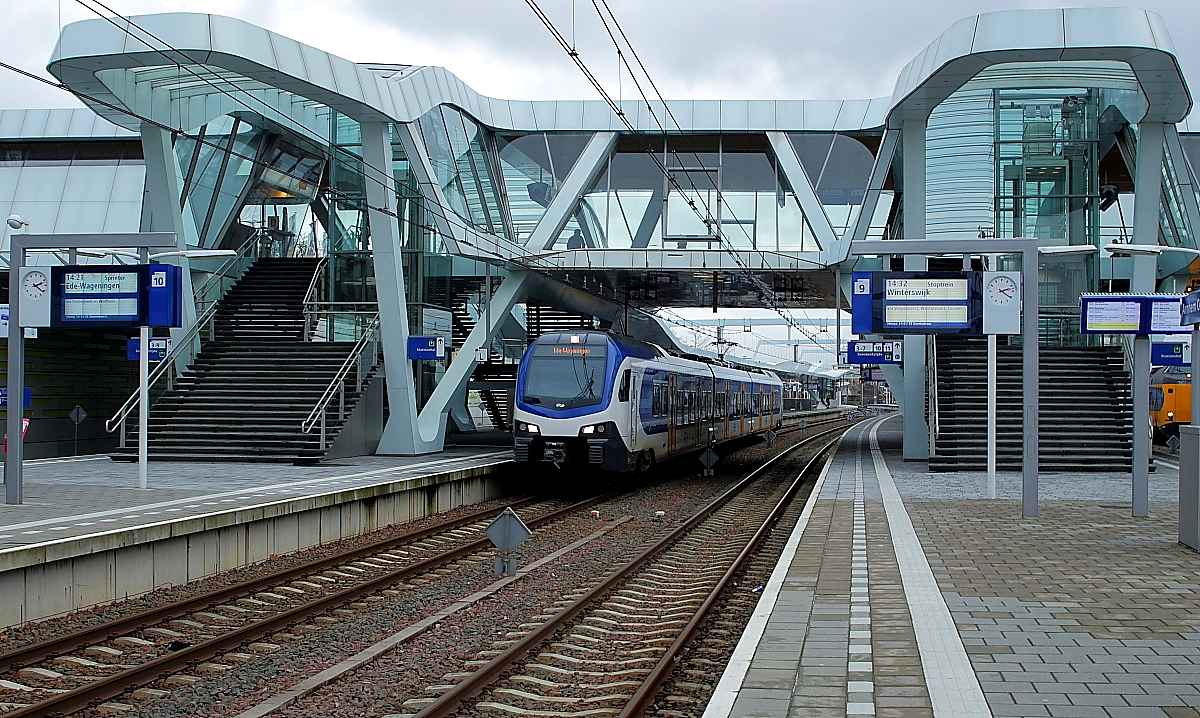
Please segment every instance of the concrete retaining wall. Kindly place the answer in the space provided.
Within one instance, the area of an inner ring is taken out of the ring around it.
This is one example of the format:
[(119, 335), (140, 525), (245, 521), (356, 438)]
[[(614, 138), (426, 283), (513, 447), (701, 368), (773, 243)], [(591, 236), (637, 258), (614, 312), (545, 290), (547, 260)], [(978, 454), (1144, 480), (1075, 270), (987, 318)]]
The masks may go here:
[(0, 551), (0, 628), (48, 617), (184, 583), (321, 544), (355, 536), (395, 523), (401, 523), (500, 495), (500, 481), (508, 461), (483, 466), (361, 488), (268, 503), (204, 515)]

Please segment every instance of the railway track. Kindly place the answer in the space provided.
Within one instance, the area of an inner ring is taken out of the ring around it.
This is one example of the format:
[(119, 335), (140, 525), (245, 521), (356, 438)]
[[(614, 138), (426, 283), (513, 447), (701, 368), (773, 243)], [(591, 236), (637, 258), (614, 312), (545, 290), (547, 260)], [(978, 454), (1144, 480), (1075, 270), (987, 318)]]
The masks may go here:
[[(499, 715), (640, 715), (655, 701), (658, 691), (715, 602), (810, 477), (813, 469), (844, 427), (836, 427), (807, 438), (760, 467), (663, 538), (595, 586), (564, 602), (555, 614), (517, 640), (500, 641), (494, 651), (500, 653), (468, 676), (447, 676), (445, 682), (454, 686), (419, 710), (418, 718), (477, 714)], [(764, 480), (795, 450), (818, 441), (822, 445), (793, 480)]]
[[(475, 555), (491, 547), (481, 532), (497, 511), (493, 509), (382, 541), (283, 572), (215, 590), (180, 603), (131, 616), (103, 626), (75, 632), (0, 654), (0, 714), (9, 717), (64, 715), (91, 708), (90, 714), (123, 712), (140, 701), (157, 699), (201, 681), (219, 680), (222, 673), (239, 670), (238, 664), (256, 665), (257, 654), (271, 654), (306, 636), (339, 624), (350, 626), (357, 617), (405, 594), (410, 587), (489, 563), (490, 557)], [(526, 501), (518, 504), (531, 528), (536, 529), (605, 501), (604, 495), (555, 509), (560, 503)], [(818, 431), (812, 424), (803, 433)], [(120, 697), (121, 703), (103, 703)]]
[[(15, 649), (0, 655), (0, 715), (11, 718), (67, 714), (138, 689), (164, 677), (187, 670), (216, 674), (255, 657), (237, 649), (269, 653), (278, 646), (266, 640), (274, 635), (285, 640), (292, 636), (283, 631), (299, 625), (301, 630), (321, 630), (322, 625), (341, 622), (355, 611), (344, 608), (412, 578), (479, 553), (491, 545), (482, 532), (499, 511), (488, 509), (268, 576), (211, 591), (178, 603)], [(541, 515), (526, 521), (533, 528), (579, 511), (604, 498), (596, 497), (551, 510), (552, 503), (528, 499), (513, 505)], [(163, 692), (151, 689), (141, 697), (156, 698)]]

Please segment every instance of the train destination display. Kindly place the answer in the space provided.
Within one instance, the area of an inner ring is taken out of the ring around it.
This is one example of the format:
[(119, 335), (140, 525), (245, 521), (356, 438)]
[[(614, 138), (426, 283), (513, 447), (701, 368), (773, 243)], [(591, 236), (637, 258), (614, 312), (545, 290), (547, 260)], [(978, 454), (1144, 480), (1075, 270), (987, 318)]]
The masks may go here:
[(96, 321), (115, 320), (136, 320), (139, 315), (139, 276), (137, 271), (65, 272), (62, 288), (62, 317), (68, 320)]
[(861, 334), (935, 334), (939, 333), (978, 334), (982, 332), (982, 278), (980, 272), (855, 272), (853, 278), (852, 311), (854, 332)]
[(1085, 294), (1080, 296), (1080, 333), (1105, 334), (1176, 334), (1185, 333), (1190, 330), (1181, 323), (1181, 295), (1163, 294)]

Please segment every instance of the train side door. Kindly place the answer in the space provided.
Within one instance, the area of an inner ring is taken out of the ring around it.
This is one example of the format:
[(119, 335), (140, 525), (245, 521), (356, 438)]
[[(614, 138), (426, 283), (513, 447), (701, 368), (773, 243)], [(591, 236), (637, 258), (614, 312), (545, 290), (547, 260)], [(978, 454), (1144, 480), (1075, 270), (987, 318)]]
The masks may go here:
[(638, 407), (640, 394), (641, 376), (639, 371), (631, 369), (629, 383), (629, 414), (630, 428), (629, 435), (633, 446), (639, 446), (641, 439), (640, 434), (641, 424), (638, 412)]
[(669, 374), (667, 386), (667, 454), (673, 454), (676, 448), (676, 426), (678, 415), (677, 408), (678, 398), (677, 400), (676, 378), (676, 374)]

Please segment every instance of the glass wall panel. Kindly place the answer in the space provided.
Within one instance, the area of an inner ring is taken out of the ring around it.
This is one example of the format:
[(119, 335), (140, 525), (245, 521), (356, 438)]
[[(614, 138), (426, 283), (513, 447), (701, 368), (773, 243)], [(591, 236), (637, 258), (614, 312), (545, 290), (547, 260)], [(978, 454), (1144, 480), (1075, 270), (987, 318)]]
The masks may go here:
[(534, 133), (527, 135), (498, 135), (496, 139), (499, 151), (499, 159), (505, 187), (505, 193), (513, 227), (515, 241), (524, 242), (530, 235), (585, 147), (591, 135), (579, 134)]
[(842, 234), (852, 225), (861, 207), (874, 162), (874, 155), (861, 141), (841, 133), (790, 133), (789, 138), (835, 232)]
[(460, 112), (447, 106), (440, 106), (420, 117), (417, 125), (433, 166), (434, 174), (451, 208), (457, 216), (477, 230), (504, 237), (509, 237), (508, 224), (503, 207), (503, 200), (498, 191), (496, 178), (499, 174), (499, 166), (492, 139), (488, 131)]
[(752, 250), (819, 250), (793, 191), (780, 172), (765, 135), (623, 136), (601, 175), (589, 188), (555, 244), (563, 248), (716, 249), (727, 247)]
[(240, 211), (250, 184), (258, 173), (255, 163), (261, 151), (265, 132), (237, 118), (225, 116), (200, 129), (200, 141), (182, 135), (175, 144), (176, 157), (185, 175), (185, 189), (200, 238), (200, 247), (213, 248), (219, 244), (234, 215)]

